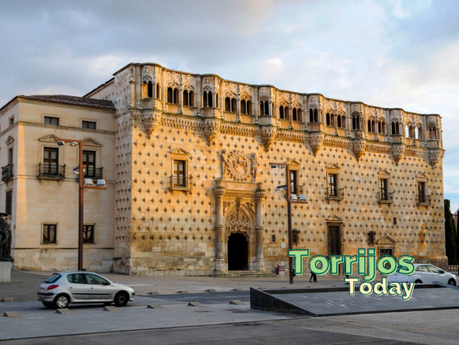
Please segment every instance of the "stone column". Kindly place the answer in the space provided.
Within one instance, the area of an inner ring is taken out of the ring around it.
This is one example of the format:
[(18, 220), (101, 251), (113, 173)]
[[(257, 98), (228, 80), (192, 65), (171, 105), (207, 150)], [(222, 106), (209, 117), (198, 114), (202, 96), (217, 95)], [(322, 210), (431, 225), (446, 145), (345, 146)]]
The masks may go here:
[(266, 196), (266, 191), (262, 187), (262, 182), (257, 183), (257, 188), (255, 193), (256, 203), (256, 223), (255, 227), (256, 233), (256, 257), (254, 265), (254, 269), (261, 272), (265, 271), (265, 266), (263, 252), (263, 234), (264, 230), (263, 223), (263, 201)]
[(182, 85), (179, 85), (178, 91), (179, 99), (179, 107), (178, 111), (179, 113), (183, 113), (183, 92)]
[(223, 221), (223, 197), (227, 189), (223, 186), (222, 179), (217, 179), (216, 184), (214, 191), (216, 203), (216, 211), (215, 228), (216, 232), (215, 271), (216, 274), (221, 274), (227, 271), (227, 266), (225, 262), (224, 255), (224, 239), (225, 227)]

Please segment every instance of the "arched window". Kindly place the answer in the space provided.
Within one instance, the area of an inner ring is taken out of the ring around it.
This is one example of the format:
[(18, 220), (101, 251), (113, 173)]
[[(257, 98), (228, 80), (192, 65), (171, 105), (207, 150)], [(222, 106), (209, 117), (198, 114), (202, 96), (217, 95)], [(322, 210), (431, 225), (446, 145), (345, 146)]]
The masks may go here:
[(378, 120), (378, 133), (382, 134), (386, 134), (385, 122), (384, 120), (380, 120), (379, 122)]
[(434, 126), (430, 126), (428, 129), (428, 138), (431, 140), (436, 140), (437, 138), (437, 130)]
[(160, 86), (158, 82), (156, 85), (156, 98), (161, 98), (160, 90)]
[(179, 104), (179, 95), (178, 88), (174, 87), (168, 87), (167, 91), (168, 93), (168, 97), (167, 102), (173, 104)]
[(399, 135), (400, 133), (400, 126), (398, 122), (396, 121), (392, 121), (391, 124), (392, 129), (391, 131), (392, 135)]
[(246, 100), (242, 99), (240, 104), (241, 108), (241, 113), (244, 114), (250, 115), (251, 113), (251, 102), (250, 100)]
[(417, 139), (422, 140), (423, 138), (423, 132), (422, 127), (420, 124), (418, 127), (417, 125), (416, 131), (417, 129), (416, 138)]
[(360, 118), (358, 114), (353, 114), (352, 117), (352, 129), (355, 130), (359, 130), (361, 129), (360, 124)]
[(301, 110), (296, 108), (293, 108), (292, 111), (292, 120), (297, 122), (302, 120), (301, 119), (300, 114)]
[(319, 122), (318, 117), (318, 110), (316, 109), (310, 109), (310, 121), (311, 123), (315, 123)]
[(184, 90), (183, 93), (183, 105), (186, 106), (193, 106), (194, 104), (194, 95), (193, 91)]
[(326, 115), (326, 124), (327, 126), (331, 126), (330, 114), (328, 112)]
[(269, 102), (267, 101), (261, 101), (260, 104), (260, 115), (270, 115), (269, 108)]
[(148, 81), (147, 86), (147, 96), (148, 98), (152, 98), (153, 96), (153, 83), (150, 81)]
[(375, 133), (375, 121), (371, 119), (369, 120), (368, 121), (368, 132), (371, 133)]
[(228, 112), (237, 112), (237, 101), (235, 97), (233, 97), (227, 96), (225, 99), (225, 111)]
[(212, 92), (208, 91), (204, 92), (203, 93), (203, 107), (212, 107)]
[(280, 106), (279, 109), (279, 118), (282, 119), (287, 119), (286, 114), (286, 107), (282, 106)]

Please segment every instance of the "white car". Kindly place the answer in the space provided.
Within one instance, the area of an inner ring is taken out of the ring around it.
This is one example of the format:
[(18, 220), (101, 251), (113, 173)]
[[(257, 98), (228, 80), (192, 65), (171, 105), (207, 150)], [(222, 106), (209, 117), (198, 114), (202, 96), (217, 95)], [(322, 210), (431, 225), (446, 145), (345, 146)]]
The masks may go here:
[(71, 303), (103, 303), (106, 305), (113, 303), (117, 306), (124, 306), (130, 301), (134, 301), (135, 291), (131, 287), (116, 283), (96, 273), (84, 271), (78, 271), (76, 272), (65, 272), (55, 273), (41, 284), (38, 293), (38, 300), (42, 302), (45, 307), (50, 308), (66, 308)]
[(399, 267), (396, 272), (388, 276), (388, 283), (395, 282), (414, 282), (417, 284), (432, 284), (437, 282), (450, 285), (457, 286), (457, 280), (455, 275), (445, 271), (440, 268), (430, 264), (414, 264), (415, 268), (415, 272), (411, 275), (407, 275), (399, 273), (401, 268)]

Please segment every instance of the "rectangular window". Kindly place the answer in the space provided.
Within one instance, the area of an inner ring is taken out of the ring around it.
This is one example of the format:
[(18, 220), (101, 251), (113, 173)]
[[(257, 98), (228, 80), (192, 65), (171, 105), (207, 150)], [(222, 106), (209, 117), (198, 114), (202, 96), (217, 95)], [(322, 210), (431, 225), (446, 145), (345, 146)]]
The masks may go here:
[(173, 186), (182, 187), (186, 187), (186, 161), (180, 160), (174, 160), (174, 171), (173, 182)]
[(337, 174), (329, 174), (328, 177), (328, 194), (329, 196), (338, 197)]
[(427, 198), (426, 197), (426, 183), (424, 182), (418, 182), (418, 195), (419, 203), (425, 203)]
[(298, 188), (298, 171), (294, 170), (290, 170), (290, 190), (291, 194), (297, 194)]
[(388, 179), (380, 179), (379, 184), (380, 201), (381, 200), (389, 200), (388, 185)]
[(53, 244), (57, 243), (57, 225), (55, 224), (44, 224), (43, 226), (43, 230), (42, 243), (45, 244)]
[(96, 128), (96, 122), (90, 121), (82, 121), (82, 128), (87, 129), (91, 129), (95, 130)]
[(58, 173), (58, 148), (51, 148), (46, 147), (44, 148), (43, 165), (43, 174), (53, 175), (57, 175)]
[(9, 148), (8, 151), (8, 165), (12, 165), (13, 163), (13, 148)]
[(338, 226), (329, 226), (329, 255), (341, 255), (340, 227)]
[(83, 228), (83, 243), (94, 243), (94, 225), (84, 225)]
[(83, 164), (85, 168), (84, 176), (87, 177), (92, 178), (90, 177), (95, 177), (95, 172), (96, 168), (95, 164), (96, 152), (94, 151), (88, 151), (84, 150), (83, 153)]
[(7, 191), (6, 194), (5, 212), (10, 215), (12, 214), (12, 191)]
[(9, 118), (9, 126), (13, 125), (14, 123), (14, 117), (10, 117), (12, 118)]
[(48, 125), (52, 125), (59, 126), (59, 118), (54, 117), (50, 117), (46, 116), (44, 118), (44, 124)]

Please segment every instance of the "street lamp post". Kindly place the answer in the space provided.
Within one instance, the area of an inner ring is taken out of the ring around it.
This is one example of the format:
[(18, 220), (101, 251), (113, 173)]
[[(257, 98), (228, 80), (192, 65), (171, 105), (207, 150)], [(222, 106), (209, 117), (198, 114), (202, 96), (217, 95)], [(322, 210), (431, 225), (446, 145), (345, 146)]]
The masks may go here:
[[(285, 165), (286, 173), (286, 178), (287, 200), (287, 205), (288, 227), (288, 250), (291, 250), (293, 247), (293, 237), (292, 222), (291, 203), (307, 203), (306, 198), (301, 196), (299, 201), (292, 201), (291, 184), (290, 170), (290, 166), (289, 161), (285, 163), (270, 163), (271, 167), (275, 167), (280, 166), (282, 169)], [(293, 261), (293, 257), (289, 256), (289, 283), (292, 284), (295, 282), (293, 280), (294, 276)], [(278, 186), (277, 189), (283, 189), (285, 186)]]
[(79, 174), (79, 193), (78, 216), (78, 269), (79, 271), (83, 270), (83, 250), (84, 216), (84, 189), (101, 189), (106, 190), (105, 181), (101, 180), (104, 183), (97, 183), (97, 186), (85, 185), (84, 180), (83, 152), (83, 140), (63, 139), (55, 139), (58, 145), (63, 146), (67, 142), (72, 147), (79, 146), (79, 163), (77, 173), (74, 168), (74, 172)]

